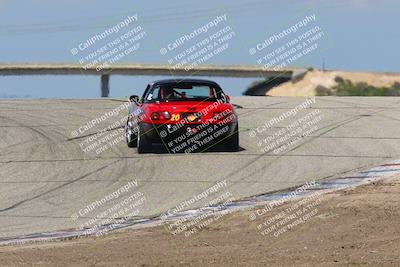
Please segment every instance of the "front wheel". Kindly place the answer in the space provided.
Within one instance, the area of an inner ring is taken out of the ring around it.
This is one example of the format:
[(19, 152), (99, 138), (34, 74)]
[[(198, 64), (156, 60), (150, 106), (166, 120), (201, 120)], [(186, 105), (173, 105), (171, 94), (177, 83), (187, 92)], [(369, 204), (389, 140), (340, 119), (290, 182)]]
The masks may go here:
[(137, 136), (134, 132), (134, 131), (130, 125), (128, 121), (125, 128), (125, 134), (126, 140), (128, 147), (136, 147), (137, 145)]

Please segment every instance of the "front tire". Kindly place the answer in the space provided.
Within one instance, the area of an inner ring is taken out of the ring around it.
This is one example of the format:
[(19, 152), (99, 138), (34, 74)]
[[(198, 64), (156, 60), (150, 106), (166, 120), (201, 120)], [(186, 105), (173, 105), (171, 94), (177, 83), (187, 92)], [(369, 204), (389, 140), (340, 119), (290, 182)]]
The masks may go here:
[(126, 141), (128, 146), (128, 147), (132, 148), (137, 146), (137, 136), (132, 129), (129, 124), (129, 122), (128, 121), (125, 130)]

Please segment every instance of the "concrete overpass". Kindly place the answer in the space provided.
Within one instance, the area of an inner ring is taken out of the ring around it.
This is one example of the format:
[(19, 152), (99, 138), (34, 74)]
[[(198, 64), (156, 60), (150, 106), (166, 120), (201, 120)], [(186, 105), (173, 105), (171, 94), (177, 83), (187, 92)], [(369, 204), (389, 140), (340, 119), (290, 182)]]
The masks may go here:
[(80, 64), (42, 63), (38, 64), (28, 63), (19, 63), (15, 64), (0, 64), (0, 76), (21, 75), (99, 75), (101, 78), (101, 97), (108, 97), (110, 89), (109, 84), (110, 75), (125, 75), (148, 76), (172, 76), (176, 77), (197, 76), (220, 77), (251, 78), (271, 78), (280, 77), (292, 79), (307, 72), (306, 68), (298, 68), (274, 70), (270, 69), (264, 69), (260, 66), (256, 65), (200, 65), (188, 70), (182, 68), (174, 69), (172, 65), (164, 64), (115, 64), (100, 69), (98, 66), (86, 67)]

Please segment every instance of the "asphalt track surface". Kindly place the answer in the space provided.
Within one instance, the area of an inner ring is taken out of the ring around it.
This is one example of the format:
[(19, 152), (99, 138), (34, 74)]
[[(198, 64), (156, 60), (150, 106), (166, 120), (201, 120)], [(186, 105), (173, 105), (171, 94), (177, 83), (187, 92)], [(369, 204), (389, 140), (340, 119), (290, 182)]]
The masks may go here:
[[(191, 154), (172, 154), (157, 148), (155, 153), (139, 155), (135, 148), (128, 148), (123, 140), (99, 155), (93, 152), (83, 152), (79, 145), (85, 138), (110, 124), (114, 118), (89, 130), (76, 138), (71, 138), (71, 132), (102, 114), (124, 103), (116, 100), (0, 100), (0, 238), (72, 228), (76, 227), (97, 215), (100, 211), (93, 211), (75, 221), (70, 217), (91, 203), (117, 190), (132, 180), (137, 180), (138, 186), (135, 190), (143, 193), (147, 198), (138, 217), (149, 217), (158, 215), (201, 192), (218, 182), (226, 179), (228, 191), (237, 199), (287, 188), (380, 163), (400, 157), (400, 99), (392, 97), (350, 97), (317, 97), (314, 105), (286, 119), (254, 137), (250, 137), (250, 130), (304, 102), (306, 98), (280, 97), (233, 97), (232, 102), (242, 107), (236, 110), (239, 115), (241, 151), (237, 152), (226, 152), (217, 147), (206, 152)], [(289, 125), (302, 116), (317, 108), (323, 116), (318, 125), (318, 130), (302, 139), (281, 153), (263, 152), (257, 144), (260, 140)], [(99, 210), (115, 205), (120, 200), (116, 199), (106, 203)], [(203, 205), (196, 202), (193, 207)], [(124, 110), (120, 118), (127, 114)]]

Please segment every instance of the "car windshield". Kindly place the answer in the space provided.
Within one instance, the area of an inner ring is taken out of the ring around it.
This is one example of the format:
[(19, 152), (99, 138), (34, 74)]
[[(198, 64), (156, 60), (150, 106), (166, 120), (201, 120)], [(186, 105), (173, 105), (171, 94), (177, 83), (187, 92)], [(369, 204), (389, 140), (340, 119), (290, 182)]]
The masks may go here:
[(224, 99), (225, 97), (221, 89), (207, 84), (190, 84), (180, 83), (178, 84), (168, 84), (156, 86), (147, 93), (145, 97), (145, 102), (163, 101), (167, 102), (174, 101), (192, 101), (196, 100), (205, 101), (215, 101), (219, 99)]

